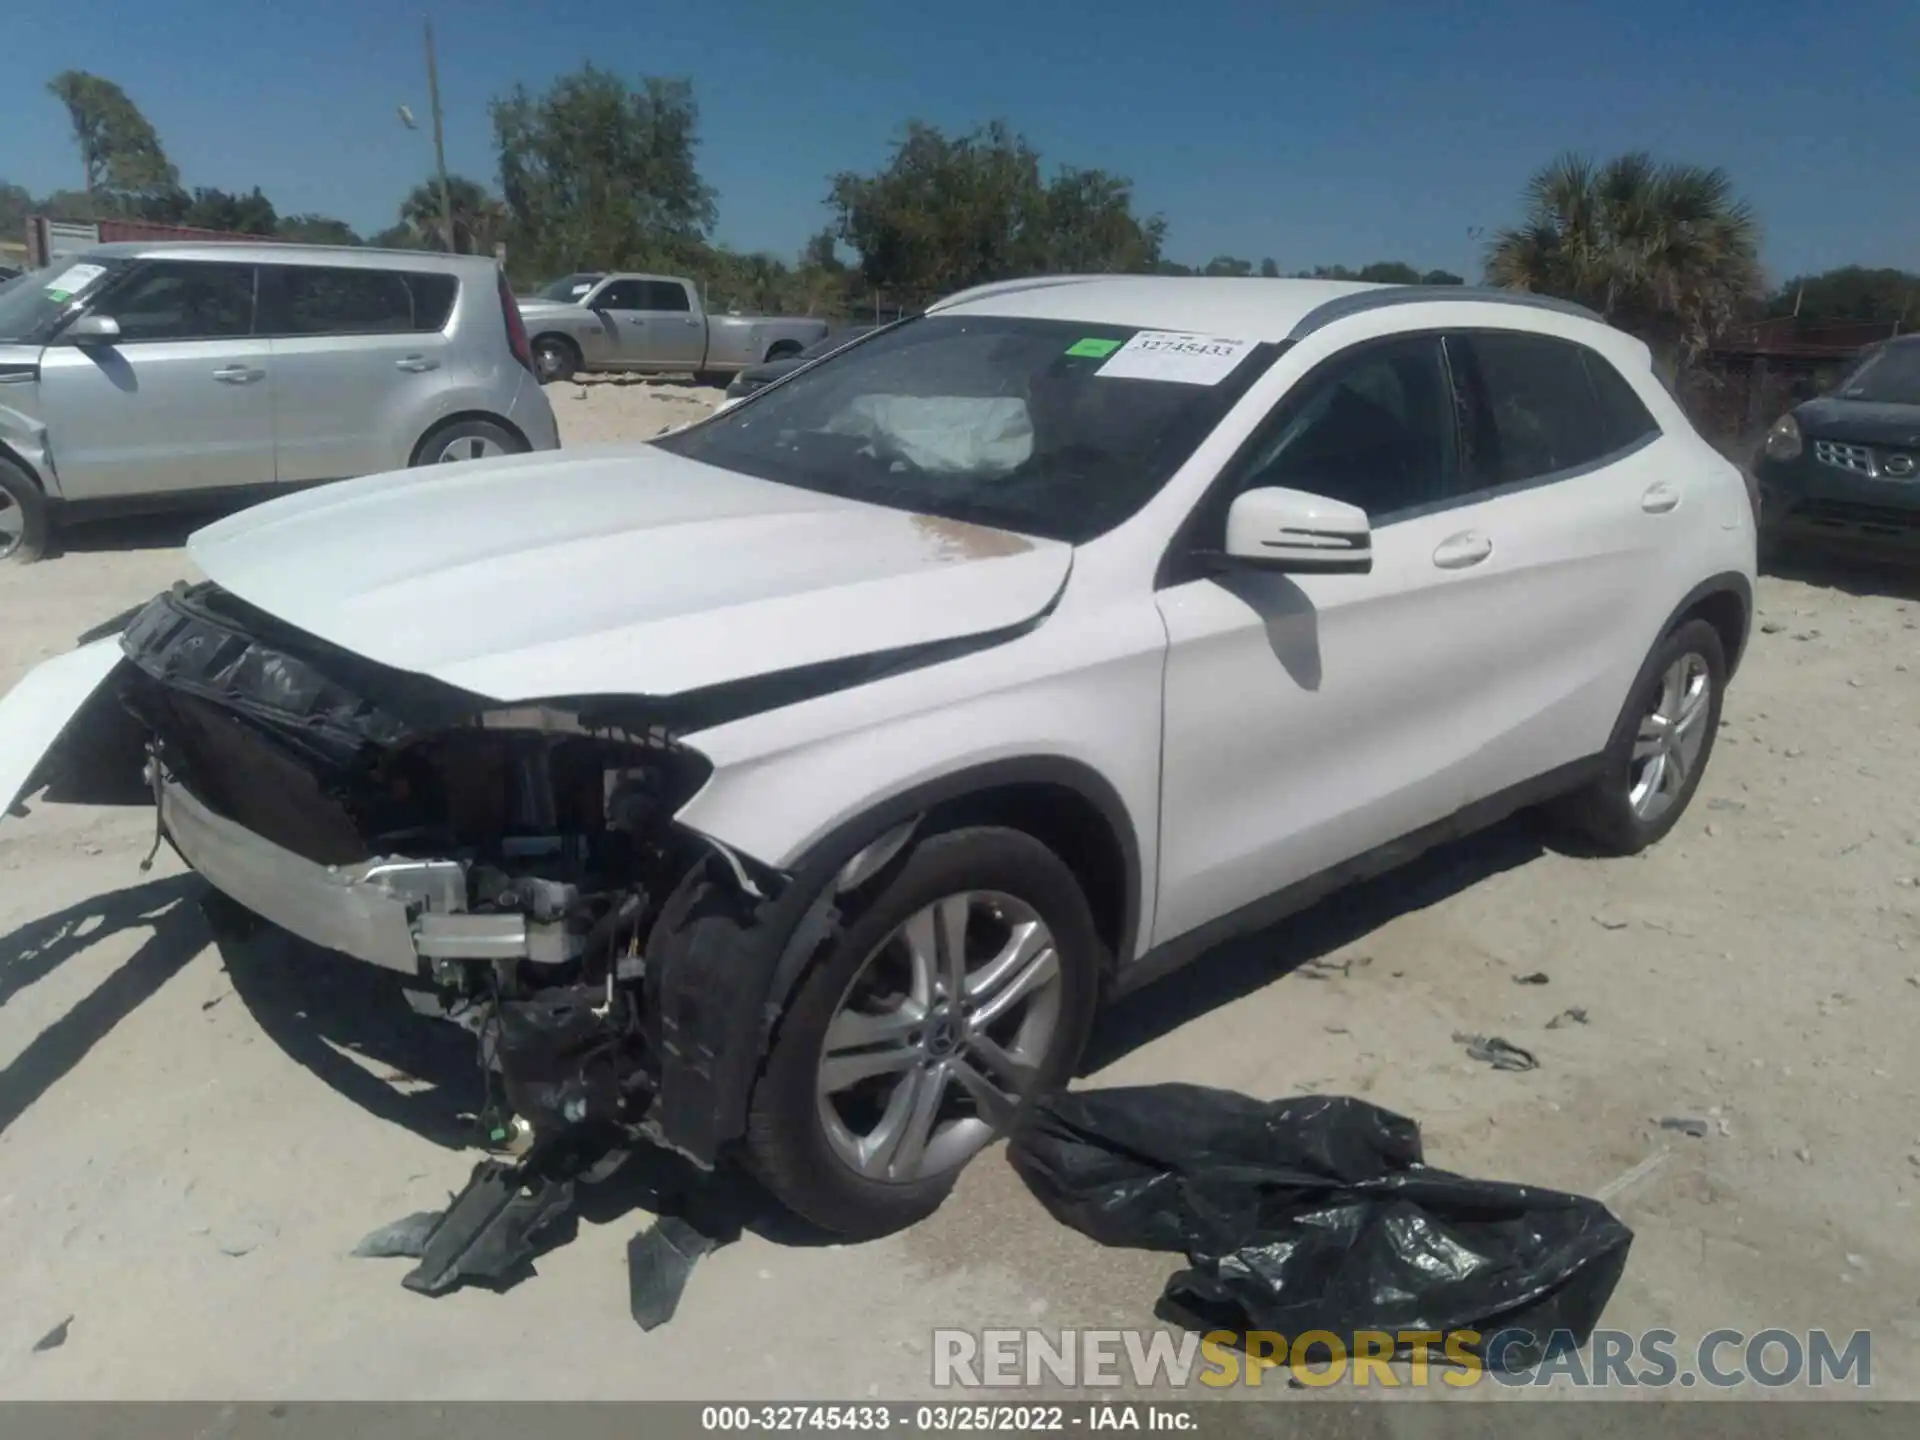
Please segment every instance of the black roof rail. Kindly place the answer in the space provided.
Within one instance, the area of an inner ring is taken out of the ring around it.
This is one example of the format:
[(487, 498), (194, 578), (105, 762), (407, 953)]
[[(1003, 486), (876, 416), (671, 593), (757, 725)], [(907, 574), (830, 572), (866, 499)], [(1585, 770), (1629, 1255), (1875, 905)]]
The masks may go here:
[(1387, 285), (1343, 295), (1318, 305), (1297, 321), (1288, 338), (1296, 342), (1336, 321), (1376, 309), (1403, 304), (1448, 301), (1486, 302), (1551, 311), (1602, 324), (1607, 323), (1601, 315), (1580, 304), (1534, 293), (1493, 287), (1475, 287), (1444, 285)]

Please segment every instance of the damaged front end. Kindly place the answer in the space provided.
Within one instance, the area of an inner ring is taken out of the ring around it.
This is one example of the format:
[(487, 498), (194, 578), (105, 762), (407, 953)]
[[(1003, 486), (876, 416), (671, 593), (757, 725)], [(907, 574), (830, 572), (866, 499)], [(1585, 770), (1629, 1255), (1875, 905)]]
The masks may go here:
[(539, 1151), (545, 1169), (579, 1172), (637, 1139), (665, 1144), (707, 1168), (738, 1131), (763, 1039), (767, 988), (805, 908), (784, 876), (678, 825), (672, 818), (711, 773), (707, 761), (640, 714), (643, 702), (581, 698), (509, 707), (420, 675), (390, 669), (295, 630), (211, 584), (161, 594), (126, 626), (118, 668), (27, 787), (46, 784), (51, 798), (93, 798), (139, 775), (158, 809), (158, 833), (229, 900), (303, 939), (410, 977), (419, 1009), (440, 1013), (477, 1035), (482, 1063), (505, 1099), (487, 1126), (495, 1148)]

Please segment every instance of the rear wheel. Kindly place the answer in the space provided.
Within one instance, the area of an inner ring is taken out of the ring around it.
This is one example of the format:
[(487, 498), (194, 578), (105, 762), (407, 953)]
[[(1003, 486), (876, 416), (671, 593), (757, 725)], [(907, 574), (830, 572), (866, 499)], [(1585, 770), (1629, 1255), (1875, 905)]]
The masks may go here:
[(532, 343), (537, 376), (542, 384), (557, 383), (572, 379), (583, 366), (581, 353), (571, 340), (559, 335), (542, 335)]
[(913, 1222), (939, 1206), (966, 1162), (1010, 1128), (1037, 1096), (1067, 1084), (1084, 1046), (1097, 998), (1102, 948), (1085, 898), (1069, 868), (1049, 849), (1021, 831), (981, 827), (942, 833), (923, 841), (800, 983), (780, 1024), (752, 1101), (747, 1133), (749, 1156), (767, 1187), (795, 1212), (828, 1230), (851, 1236), (881, 1235)]
[(0, 459), (0, 561), (11, 560), (17, 563), (29, 563), (42, 557), (45, 552), (49, 528), (46, 499), (38, 484), (20, 467), (5, 459)]
[(788, 340), (782, 340), (774, 343), (769, 349), (764, 360), (769, 363), (794, 357), (800, 355), (802, 347), (796, 342)]
[(1606, 854), (1629, 856), (1656, 842), (1672, 829), (1693, 798), (1712, 752), (1726, 680), (1726, 659), (1718, 631), (1705, 620), (1693, 619), (1676, 628), (1654, 652), (1615, 731), (1600, 773), (1589, 785), (1558, 803), (1556, 816)]
[(495, 422), (479, 419), (465, 419), (451, 422), (429, 433), (418, 448), (412, 463), (416, 466), (484, 459), (525, 452), (528, 447), (520, 437)]

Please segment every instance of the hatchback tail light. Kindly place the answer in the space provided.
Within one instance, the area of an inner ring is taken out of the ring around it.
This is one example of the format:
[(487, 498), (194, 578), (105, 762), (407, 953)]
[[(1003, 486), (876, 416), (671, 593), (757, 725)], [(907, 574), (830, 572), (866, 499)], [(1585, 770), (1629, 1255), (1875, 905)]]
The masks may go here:
[(504, 272), (498, 273), (498, 288), (510, 349), (515, 359), (531, 374), (538, 375), (527, 332), (515, 298)]

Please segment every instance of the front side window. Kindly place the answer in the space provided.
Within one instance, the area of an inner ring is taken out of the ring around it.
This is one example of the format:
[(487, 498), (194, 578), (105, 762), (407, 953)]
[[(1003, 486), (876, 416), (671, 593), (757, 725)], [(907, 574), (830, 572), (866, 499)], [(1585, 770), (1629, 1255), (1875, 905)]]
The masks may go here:
[[(1223, 346), (1217, 356), (1155, 368), (1134, 362), (1158, 337), (1129, 327), (1050, 320), (935, 315), (914, 320), (827, 358), (746, 403), (656, 442), (661, 448), (714, 466), (848, 498), (1081, 544), (1133, 516), (1164, 484), (1277, 353), (1268, 345)], [(1138, 334), (1142, 344), (1122, 355)]]
[(122, 342), (243, 337), (253, 333), (255, 271), (251, 265), (184, 261), (159, 261), (142, 264), (131, 277), (104, 296), (93, 312), (112, 317), (119, 325)]
[(592, 304), (595, 309), (622, 311), (636, 311), (648, 308), (643, 302), (642, 282), (633, 280), (620, 280), (609, 283), (593, 297)]
[(1479, 397), (1478, 435), (1471, 449), (1474, 463), (1466, 485), (1471, 489), (1493, 488), (1530, 481), (1593, 463), (1616, 450), (1579, 345), (1551, 337), (1519, 332), (1477, 332), (1450, 342), (1450, 352)]
[(1265, 433), (1256, 436), (1231, 483), (1233, 494), (1251, 488), (1286, 487), (1361, 506), (1373, 522), (1445, 498), (1452, 459), (1453, 409), (1437, 336), (1413, 336), (1364, 347), (1323, 367), (1281, 402)]

